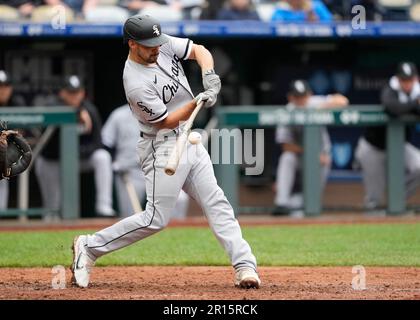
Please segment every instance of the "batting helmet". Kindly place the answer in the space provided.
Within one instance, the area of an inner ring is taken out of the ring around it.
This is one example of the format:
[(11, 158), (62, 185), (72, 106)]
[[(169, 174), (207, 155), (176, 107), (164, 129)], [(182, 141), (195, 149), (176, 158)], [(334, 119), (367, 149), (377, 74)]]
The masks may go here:
[(142, 45), (148, 47), (154, 47), (159, 46), (165, 43), (170, 40), (167, 36), (161, 32), (161, 26), (158, 20), (148, 15), (136, 15), (127, 19), (124, 25), (123, 32), (124, 42), (126, 43), (129, 39), (133, 40)]

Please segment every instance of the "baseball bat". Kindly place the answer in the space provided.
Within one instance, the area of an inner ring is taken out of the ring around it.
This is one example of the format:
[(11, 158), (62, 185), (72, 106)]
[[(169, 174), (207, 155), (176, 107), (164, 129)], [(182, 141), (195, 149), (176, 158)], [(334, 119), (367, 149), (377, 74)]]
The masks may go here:
[(165, 174), (172, 176), (176, 171), (185, 146), (188, 138), (188, 134), (198, 113), (203, 106), (204, 102), (200, 100), (197, 104), (196, 108), (194, 110), (188, 119), (186, 123), (182, 129), (182, 131), (177, 140), (170, 156), (165, 167)]
[(137, 213), (142, 212), (142, 210), (140, 202), (133, 184), (132, 183), (129, 177), (128, 172), (122, 172), (121, 175), (122, 179), (127, 191), (133, 210)]

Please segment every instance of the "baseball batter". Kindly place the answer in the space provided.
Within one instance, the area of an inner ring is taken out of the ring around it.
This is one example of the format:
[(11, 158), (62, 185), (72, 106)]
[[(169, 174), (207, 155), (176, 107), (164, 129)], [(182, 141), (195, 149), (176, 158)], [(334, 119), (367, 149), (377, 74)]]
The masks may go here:
[[(140, 165), (144, 173), (146, 184), (147, 203), (144, 211), (126, 218), (111, 226), (92, 235), (82, 235), (74, 238), (73, 249), (74, 258), (72, 267), (74, 283), (81, 287), (88, 287), (91, 269), (96, 259), (108, 253), (132, 244), (161, 230), (167, 225), (179, 194), (182, 189), (200, 204), (209, 222), (211, 229), (227, 253), (235, 270), (235, 286), (247, 288), (259, 288), (260, 282), (257, 272), (257, 263), (249, 245), (243, 238), (239, 224), (235, 218), (233, 210), (221, 189), (217, 184), (209, 154), (201, 143), (193, 145), (188, 143), (181, 157), (179, 166), (175, 174), (171, 176), (165, 175), (164, 168), (175, 143), (175, 138), (179, 131), (180, 122), (187, 120), (200, 100), (205, 102), (205, 107), (211, 107), (215, 105), (221, 86), (220, 79), (214, 71), (213, 56), (204, 46), (195, 44), (191, 40), (171, 37), (161, 33), (161, 26), (157, 20), (147, 15), (137, 15), (129, 18), (124, 25), (124, 38), (129, 47), (129, 55), (125, 65), (123, 80), (127, 99), (134, 116), (139, 122), (141, 131), (138, 146)], [(194, 98), (180, 61), (187, 59), (196, 60), (202, 71), (204, 91)]]

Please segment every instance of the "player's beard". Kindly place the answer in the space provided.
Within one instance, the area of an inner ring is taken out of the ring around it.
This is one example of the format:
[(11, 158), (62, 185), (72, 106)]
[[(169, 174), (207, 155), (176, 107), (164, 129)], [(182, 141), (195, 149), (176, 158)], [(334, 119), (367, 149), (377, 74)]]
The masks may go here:
[(158, 54), (152, 55), (150, 56), (147, 62), (150, 63), (156, 63), (159, 55), (159, 52)]
[(156, 63), (159, 55), (159, 53), (155, 54), (151, 54), (147, 56), (141, 55), (143, 54), (139, 51), (137, 54), (139, 58), (148, 64)]

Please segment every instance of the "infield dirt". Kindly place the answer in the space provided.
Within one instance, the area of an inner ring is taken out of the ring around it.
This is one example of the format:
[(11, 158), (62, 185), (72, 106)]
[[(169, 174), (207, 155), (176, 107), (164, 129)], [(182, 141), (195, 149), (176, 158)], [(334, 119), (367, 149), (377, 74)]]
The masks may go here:
[(94, 269), (89, 287), (85, 289), (73, 287), (70, 283), (71, 273), (67, 267), (66, 272), (66, 289), (52, 289), (52, 268), (2, 268), (0, 274), (0, 299), (98, 299), (183, 300), (205, 300), (209, 299), (222, 300), (235, 299), (239, 300), (248, 299), (252, 300), (313, 299), (420, 299), (420, 268), (382, 267), (366, 267), (366, 290), (354, 290), (352, 286), (352, 279), (356, 276), (352, 272), (352, 267), (261, 267), (259, 270), (262, 282), (261, 288), (248, 290), (234, 288), (233, 282), (233, 270), (229, 267), (172, 267), (149, 266), (145, 267), (98, 267)]

